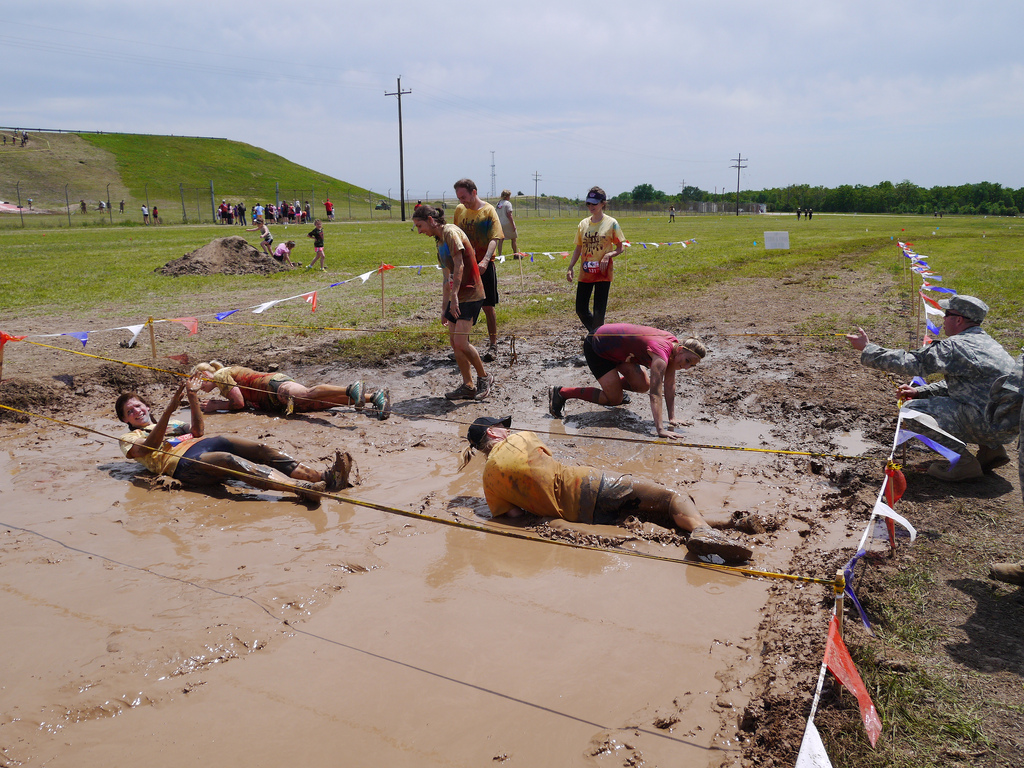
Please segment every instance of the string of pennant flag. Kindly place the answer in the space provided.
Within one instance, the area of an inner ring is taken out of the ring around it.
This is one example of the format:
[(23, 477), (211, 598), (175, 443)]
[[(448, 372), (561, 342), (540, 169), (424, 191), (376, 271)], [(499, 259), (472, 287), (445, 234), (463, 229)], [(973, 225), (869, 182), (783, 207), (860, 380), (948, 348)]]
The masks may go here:
[[(200, 320), (210, 318), (219, 322), (239, 312), (248, 312), (259, 315), (278, 305), (301, 299), (310, 305), (311, 313), (315, 313), (318, 305), (319, 294), (323, 291), (358, 282), (362, 285), (375, 275), (395, 269), (415, 270), (420, 276), (424, 269), (441, 271), (441, 267), (437, 263), (414, 265), (393, 265), (385, 263), (348, 279), (331, 283), (321, 288), (286, 297), (271, 299), (252, 306), (177, 318), (150, 319), (146, 322), (100, 329), (67, 331), (44, 334), (31, 334), (24, 336), (12, 336), (0, 331), (0, 350), (7, 341), (14, 341), (26, 338), (52, 338), (67, 336), (80, 341), (84, 349), (91, 334), (119, 331), (128, 331), (131, 335), (128, 346), (132, 346), (145, 328), (150, 324), (178, 323), (188, 330), (189, 335), (197, 334)], [(650, 242), (625, 243), (626, 247), (657, 248), (676, 245), (686, 247), (698, 241), (692, 239), (660, 243)], [(532, 263), (538, 256), (547, 256), (551, 261), (560, 256), (568, 259), (569, 251), (552, 252), (522, 252), (512, 255), (522, 258), (529, 256)], [(503, 264), (507, 257), (503, 255), (496, 255), (495, 260)]]
[[(894, 506), (901, 498), (907, 486), (901, 467), (894, 461), (897, 448), (911, 439), (915, 439), (955, 464), (966, 446), (962, 441), (941, 429), (931, 416), (900, 408), (891, 450), (884, 471), (884, 479), (855, 554), (843, 568), (845, 596), (850, 599), (867, 631), (873, 636), (874, 632), (867, 615), (857, 597), (855, 586), (857, 564), (866, 555), (868, 542), (874, 537), (878, 524), (884, 521), (890, 549), (896, 552), (896, 525), (904, 529), (911, 543), (916, 539), (917, 531), (909, 520), (895, 511)], [(882, 728), (881, 719), (843, 641), (839, 629), (841, 617), (834, 615), (830, 622), (829, 633), (815, 693), (795, 768), (831, 768), (831, 764), (814, 721), (826, 671), (830, 672), (857, 698), (861, 716), (870, 743), (874, 748)], [(944, 279), (931, 270), (926, 257), (913, 251), (912, 243), (898, 242), (900, 255), (910, 261), (910, 270), (921, 277), (921, 285), (917, 288), (926, 320), (925, 344), (936, 341), (940, 333), (944, 311), (937, 301), (925, 292), (952, 295), (958, 294), (954, 289), (933, 284)], [(915, 386), (925, 383), (919, 376), (911, 380)]]

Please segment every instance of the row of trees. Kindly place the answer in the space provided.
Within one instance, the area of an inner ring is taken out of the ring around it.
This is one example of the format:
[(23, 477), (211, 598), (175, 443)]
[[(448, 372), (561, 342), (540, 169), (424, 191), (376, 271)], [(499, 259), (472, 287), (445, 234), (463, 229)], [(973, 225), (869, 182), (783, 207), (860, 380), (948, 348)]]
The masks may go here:
[[(741, 204), (764, 203), (769, 211), (792, 212), (799, 208), (810, 208), (817, 212), (858, 213), (905, 213), (932, 214), (936, 212), (973, 215), (978, 214), (1016, 216), (1024, 209), (1024, 187), (1015, 190), (990, 182), (952, 186), (937, 186), (927, 189), (905, 180), (897, 184), (885, 181), (873, 186), (847, 185), (831, 188), (822, 186), (798, 185), (754, 191), (740, 191)], [(684, 187), (679, 194), (668, 195), (649, 184), (642, 184), (611, 199), (620, 204), (662, 203), (684, 209), (687, 203), (698, 202), (735, 203), (735, 193), (711, 193), (692, 186)]]

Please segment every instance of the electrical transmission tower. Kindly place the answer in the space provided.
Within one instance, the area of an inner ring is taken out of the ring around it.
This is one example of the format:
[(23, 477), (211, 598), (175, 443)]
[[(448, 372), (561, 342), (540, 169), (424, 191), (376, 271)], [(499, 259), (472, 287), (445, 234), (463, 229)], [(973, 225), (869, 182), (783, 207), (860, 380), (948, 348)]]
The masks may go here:
[(492, 158), (491, 167), (491, 178), (490, 197), (492, 198), (496, 197), (496, 186), (495, 165), (494, 161), (495, 151), (491, 151)]
[(736, 160), (736, 165), (730, 167), (737, 168), (737, 180), (736, 203), (736, 215), (739, 216), (740, 210), (740, 175), (741, 169), (745, 168), (748, 166), (740, 164), (748, 159), (741, 157), (741, 153), (738, 153), (738, 156)]

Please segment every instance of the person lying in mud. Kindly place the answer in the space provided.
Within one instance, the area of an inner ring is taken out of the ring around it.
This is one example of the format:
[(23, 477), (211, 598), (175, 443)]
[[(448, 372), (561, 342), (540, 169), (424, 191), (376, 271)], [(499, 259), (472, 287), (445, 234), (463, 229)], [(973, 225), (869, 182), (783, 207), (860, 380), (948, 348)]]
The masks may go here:
[(202, 377), (201, 391), (209, 393), (216, 387), (224, 399), (211, 399), (202, 403), (203, 412), (239, 410), (249, 407), (257, 411), (284, 413), (322, 411), (341, 405), (351, 405), (358, 411), (369, 405), (375, 410), (379, 420), (387, 419), (391, 411), (390, 393), (388, 387), (379, 387), (367, 393), (363, 381), (356, 381), (346, 387), (324, 384), (306, 387), (285, 374), (260, 372), (241, 366), (227, 366), (216, 360), (206, 363), (200, 363), (193, 368), (192, 374)]
[(463, 457), (463, 467), (475, 448), (488, 455), (483, 474), (484, 495), (492, 516), (518, 517), (526, 512), (542, 517), (553, 517), (589, 524), (620, 524), (629, 516), (670, 528), (674, 525), (690, 534), (686, 544), (688, 550), (697, 556), (717, 555), (727, 562), (742, 562), (751, 559), (752, 549), (727, 537), (710, 526), (699, 513), (692, 498), (675, 492), (650, 480), (579, 465), (565, 465), (554, 459), (549, 449), (531, 432), (510, 432), (511, 416), (501, 418), (481, 417), (468, 428), (467, 437), (470, 445)]
[[(707, 347), (697, 338), (687, 338), (681, 342), (669, 332), (655, 328), (624, 323), (602, 325), (585, 339), (583, 344), (584, 358), (601, 388), (552, 386), (548, 389), (549, 411), (554, 418), (561, 418), (566, 400), (579, 399), (602, 405), (617, 405), (630, 402), (624, 391), (649, 392), (651, 410), (656, 432), (659, 437), (673, 439), (682, 436), (668, 428), (678, 423), (675, 418), (675, 375), (677, 370), (685, 370), (697, 365), (707, 355)], [(667, 419), (663, 422), (662, 399), (665, 403)], [(650, 368), (650, 379), (643, 368)]]
[[(322, 471), (297, 461), (287, 454), (261, 443), (235, 436), (205, 436), (204, 420), (197, 393), (203, 382), (196, 375), (179, 386), (159, 420), (153, 423), (149, 404), (135, 392), (122, 393), (114, 404), (118, 419), (133, 429), (119, 439), (119, 446), (125, 457), (139, 462), (154, 474), (172, 477), (185, 485), (212, 485), (234, 478), (256, 488), (294, 493), (307, 502), (319, 505), (320, 493), (337, 491), (351, 486), (350, 475), (355, 468), (351, 455), (346, 452), (336, 451), (333, 465)], [(183, 392), (187, 396), (191, 417), (191, 424), (171, 420), (171, 415), (178, 409)]]
[(947, 461), (935, 461), (928, 466), (928, 475), (944, 481), (958, 482), (982, 477), (983, 473), (1009, 463), (1010, 459), (1003, 445), (1015, 439), (1018, 433), (1016, 424), (1007, 429), (998, 429), (986, 419), (985, 411), (994, 382), (1014, 370), (1014, 360), (1001, 345), (980, 327), (989, 310), (987, 304), (975, 296), (959, 295), (938, 302), (945, 311), (942, 329), (946, 337), (912, 351), (884, 348), (871, 342), (862, 328), (846, 336), (853, 348), (861, 352), (860, 361), (865, 366), (907, 376), (927, 376), (942, 372), (943, 380), (919, 386), (901, 385), (897, 393), (905, 402), (903, 409), (931, 416), (940, 428), (964, 443), (973, 443), (979, 446), (976, 456), (963, 446), (959, 446), (960, 458), (952, 465)]

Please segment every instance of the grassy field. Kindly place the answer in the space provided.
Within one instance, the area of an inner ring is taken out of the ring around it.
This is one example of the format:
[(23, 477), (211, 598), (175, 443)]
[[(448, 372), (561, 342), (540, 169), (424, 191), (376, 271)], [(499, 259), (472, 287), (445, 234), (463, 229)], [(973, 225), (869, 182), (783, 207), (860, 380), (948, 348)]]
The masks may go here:
[[(243, 235), (256, 245), (256, 233), (223, 226), (0, 230), (0, 248), (6, 265), (0, 296), (7, 317), (33, 318), (55, 313), (121, 322), (152, 316), (205, 315), (316, 289), (321, 290), (318, 324), (372, 327), (380, 321), (380, 280), (328, 289), (329, 284), (365, 272), (382, 264), (431, 266), (429, 270), (395, 270), (387, 273), (385, 310), (390, 321), (426, 322), (436, 312), (438, 281), (432, 240), (415, 234), (409, 222), (328, 222), (326, 248), (329, 271), (326, 275), (295, 271), (269, 276), (188, 276), (168, 279), (153, 270), (221, 236)], [(988, 327), (1008, 348), (1016, 349), (1024, 340), (1019, 318), (1024, 310), (1024, 277), (1017, 267), (1024, 229), (1004, 220), (944, 218), (939, 229), (930, 218), (867, 216), (822, 216), (809, 223), (787, 217), (722, 217), (679, 218), (673, 225), (663, 219), (623, 218), (620, 223), (633, 245), (618, 264), (610, 308), (617, 314), (648, 299), (677, 297), (689, 313), (688, 297), (702, 288), (721, 281), (747, 277), (786, 278), (824, 262), (853, 268), (867, 262), (898, 277), (905, 272), (905, 260), (897, 256), (896, 239), (907, 238), (956, 291), (982, 296), (993, 307)], [(546, 257), (539, 252), (571, 250), (574, 227), (569, 219), (530, 219), (521, 221), (519, 246), (537, 254), (522, 264), (510, 260), (500, 267), (503, 295), (499, 318), (505, 328), (552, 315), (572, 318), (573, 287), (565, 282), (566, 259)], [(825, 290), (816, 330), (847, 330), (849, 323), (867, 323), (884, 306), (865, 307), (862, 316), (840, 317), (830, 312)], [(274, 227), (276, 240), (297, 239), (299, 260), (309, 258), (305, 227)], [(763, 249), (764, 230), (790, 230), (790, 251)], [(308, 311), (299, 301), (273, 309), (275, 318), (295, 317), (308, 324)], [(642, 247), (641, 243), (664, 243), (695, 238), (691, 246)], [(751, 307), (751, 321), (756, 323), (756, 307)]]
[[(274, 202), (279, 191), (281, 199), (309, 201), (323, 214), (321, 201), (329, 194), (336, 204), (336, 215), (347, 219), (351, 205), (358, 216), (372, 216), (372, 205), (381, 195), (298, 165), (258, 147), (230, 140), (118, 134), (72, 134), (34, 133), (27, 147), (0, 151), (0, 200), (17, 203), (19, 198), (26, 208), (31, 197), (35, 212), (25, 217), (27, 227), (71, 227), (142, 226), (140, 205), (157, 206), (165, 223), (212, 222), (211, 181), (215, 200), (244, 201), (250, 208), (254, 201)], [(0, 215), (0, 228), (23, 226), (20, 215)], [(97, 210), (99, 201), (111, 200), (113, 214)], [(79, 200), (87, 201), (87, 214), (79, 213)], [(119, 201), (125, 200), (125, 214), (119, 214)], [(71, 204), (71, 217), (65, 212), (66, 200)]]

